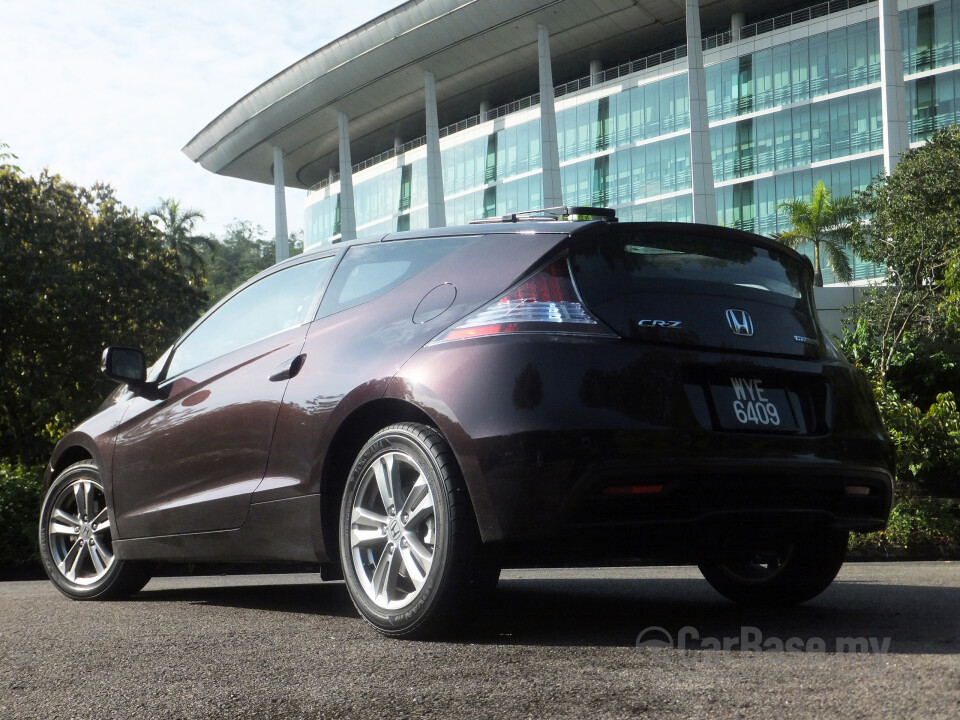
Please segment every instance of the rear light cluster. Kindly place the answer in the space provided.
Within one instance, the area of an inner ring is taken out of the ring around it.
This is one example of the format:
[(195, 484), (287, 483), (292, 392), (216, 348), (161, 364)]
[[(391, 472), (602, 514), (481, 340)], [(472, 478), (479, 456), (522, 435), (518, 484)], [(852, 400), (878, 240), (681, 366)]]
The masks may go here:
[(618, 337), (599, 323), (596, 317), (585, 308), (573, 283), (566, 259), (562, 258), (549, 264), (522, 281), (500, 298), (470, 315), (435, 339), (434, 343), (514, 333), (537, 333), (582, 335), (613, 338)]

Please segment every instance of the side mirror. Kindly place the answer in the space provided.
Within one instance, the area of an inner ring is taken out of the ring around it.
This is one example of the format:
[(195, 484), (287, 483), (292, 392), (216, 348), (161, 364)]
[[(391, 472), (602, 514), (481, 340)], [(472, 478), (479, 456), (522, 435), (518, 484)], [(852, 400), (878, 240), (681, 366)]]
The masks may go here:
[(142, 352), (138, 349), (126, 347), (109, 347), (104, 350), (101, 365), (101, 370), (107, 377), (116, 382), (133, 386), (143, 384), (146, 379), (146, 360)]
[(104, 350), (101, 363), (101, 370), (109, 378), (118, 383), (128, 385), (135, 395), (143, 396), (148, 399), (159, 399), (156, 383), (147, 383), (146, 378), (146, 358), (139, 349), (127, 347), (109, 347)]

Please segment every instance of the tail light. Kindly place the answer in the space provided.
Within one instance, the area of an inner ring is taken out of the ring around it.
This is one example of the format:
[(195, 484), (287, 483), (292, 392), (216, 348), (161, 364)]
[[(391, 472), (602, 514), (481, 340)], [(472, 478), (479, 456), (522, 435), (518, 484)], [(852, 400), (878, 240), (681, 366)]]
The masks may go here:
[(566, 257), (550, 263), (522, 281), (497, 300), (475, 312), (433, 340), (431, 344), (472, 338), (515, 333), (536, 333), (578, 335), (611, 338), (619, 337), (597, 321), (596, 317), (585, 308), (572, 280)]

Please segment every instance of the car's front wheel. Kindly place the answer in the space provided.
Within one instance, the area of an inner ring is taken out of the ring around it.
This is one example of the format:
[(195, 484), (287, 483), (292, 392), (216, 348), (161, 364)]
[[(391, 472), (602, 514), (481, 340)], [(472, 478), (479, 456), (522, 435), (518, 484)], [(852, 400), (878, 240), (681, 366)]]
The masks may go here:
[(140, 590), (150, 579), (149, 565), (119, 560), (114, 554), (111, 533), (111, 523), (101, 476), (95, 464), (85, 461), (72, 465), (57, 477), (48, 490), (42, 507), (39, 530), (39, 546), (42, 562), (49, 578), (62, 593), (74, 599), (114, 599), (128, 596)]
[(713, 588), (732, 601), (745, 605), (788, 606), (809, 600), (823, 592), (836, 577), (844, 560), (849, 536), (845, 531), (830, 531), (810, 535), (801, 539), (726, 543), (721, 543), (718, 549), (700, 562), (699, 569)]
[(390, 426), (376, 433), (359, 453), (348, 478), (341, 507), (340, 550), (346, 584), (352, 600), (364, 619), (385, 635), (396, 637), (418, 637), (444, 630), (467, 613), (483, 579), (491, 576), (477, 571), (483, 566), (476, 523), (460, 471), (449, 447), (436, 430), (420, 424), (404, 423)]

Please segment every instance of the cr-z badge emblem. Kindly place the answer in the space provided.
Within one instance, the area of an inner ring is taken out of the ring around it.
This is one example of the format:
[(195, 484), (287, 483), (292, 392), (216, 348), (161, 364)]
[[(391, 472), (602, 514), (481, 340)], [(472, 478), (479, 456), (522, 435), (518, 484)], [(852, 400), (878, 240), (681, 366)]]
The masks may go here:
[(754, 327), (752, 319), (747, 311), (736, 309), (726, 309), (726, 315), (727, 323), (734, 334), (747, 337), (753, 336), (754, 332)]
[(636, 323), (640, 327), (678, 328), (682, 326), (682, 321), (676, 320), (648, 319), (641, 319)]

